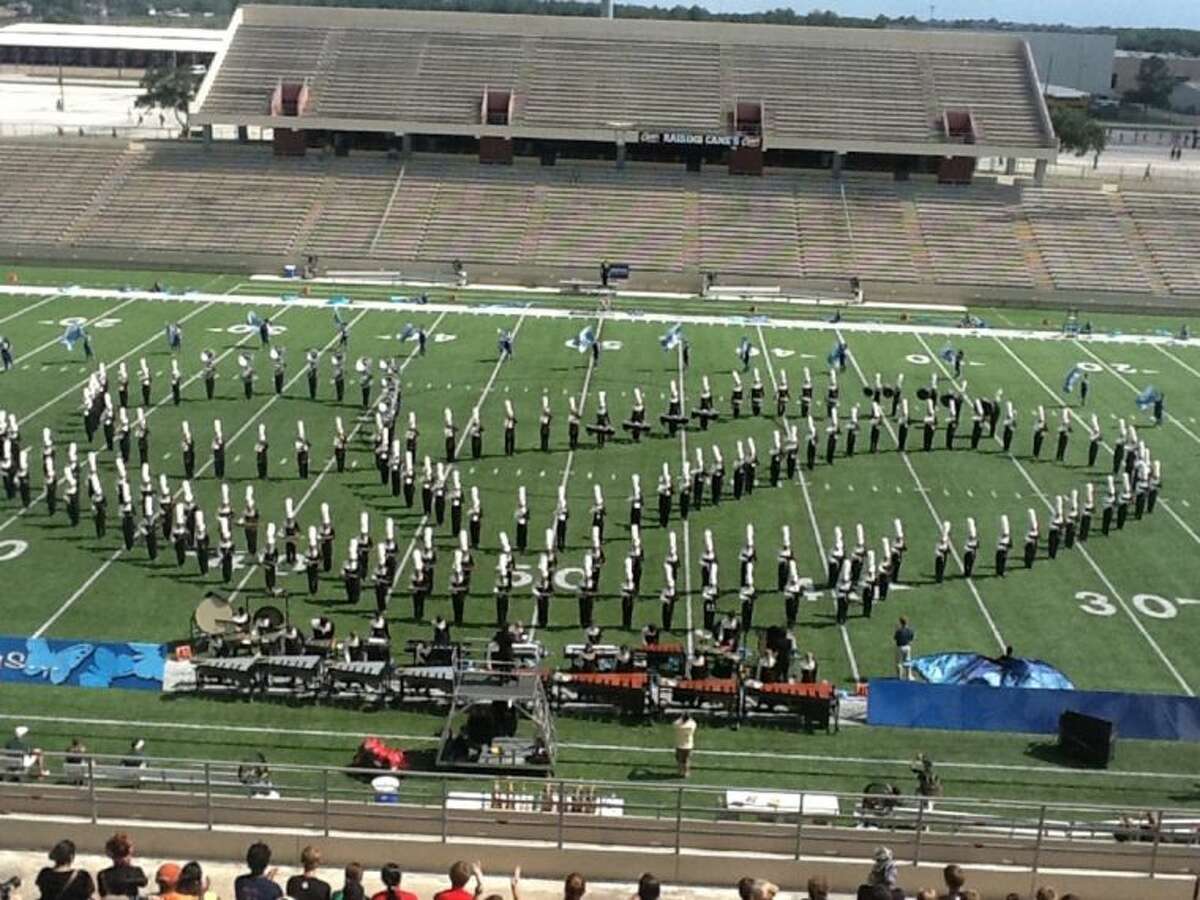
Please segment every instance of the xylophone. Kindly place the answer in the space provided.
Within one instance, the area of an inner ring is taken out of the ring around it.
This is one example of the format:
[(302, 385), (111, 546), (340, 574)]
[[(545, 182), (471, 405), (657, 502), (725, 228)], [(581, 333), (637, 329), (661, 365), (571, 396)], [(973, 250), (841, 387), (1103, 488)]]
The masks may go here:
[(357, 688), (364, 688), (386, 693), (389, 686), (390, 664), (384, 661), (366, 661), (364, 662), (339, 662), (328, 664), (325, 669), (325, 686), (328, 693), (332, 694), (341, 691), (352, 691)]
[(281, 655), (259, 657), (257, 661), (257, 667), (262, 673), (264, 687), (268, 689), (279, 682), (287, 682), (286, 686), (292, 689), (299, 687), (314, 692), (320, 687), (322, 657), (315, 655)]
[(654, 645), (644, 645), (634, 649), (635, 663), (648, 669), (666, 674), (682, 674), (686, 657), (685, 649), (683, 644), (660, 644)]
[(671, 695), (673, 701), (676, 705), (697, 706), (704, 704), (715, 704), (723, 707), (731, 714), (737, 715), (739, 696), (739, 685), (735, 678), (706, 678), (697, 680), (682, 679), (673, 683)]
[(833, 684), (827, 681), (809, 683), (753, 683), (748, 686), (748, 695), (755, 703), (756, 708), (764, 711), (781, 707), (787, 711), (798, 716), (807, 729), (823, 728), (827, 731), (837, 730), (839, 701)]

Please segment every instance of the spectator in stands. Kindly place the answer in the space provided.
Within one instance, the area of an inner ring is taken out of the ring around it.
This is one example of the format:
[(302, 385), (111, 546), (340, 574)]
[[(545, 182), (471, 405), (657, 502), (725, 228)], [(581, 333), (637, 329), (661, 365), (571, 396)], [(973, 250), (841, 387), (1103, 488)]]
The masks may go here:
[(564, 885), (564, 900), (582, 900), (587, 890), (586, 880), (579, 872), (573, 872), (566, 877)]
[(944, 867), (943, 876), (947, 891), (943, 895), (944, 900), (962, 900), (965, 882), (965, 874), (960, 866), (952, 864)]
[(753, 887), (754, 879), (747, 876), (739, 879), (736, 885), (739, 900), (750, 900)]
[(882, 885), (890, 889), (897, 887), (898, 875), (892, 852), (889, 848), (882, 846), (875, 848), (873, 857), (874, 863), (866, 881), (867, 885)]
[(963, 900), (981, 900), (981, 896), (978, 891), (971, 889), (966, 889), (960, 895)]
[(400, 889), (402, 878), (402, 872), (399, 865), (395, 863), (388, 863), (381, 868), (381, 878), (385, 889), (373, 895), (372, 900), (419, 900), (415, 894)]
[(344, 868), (344, 881), (342, 889), (334, 894), (332, 900), (364, 900), (365, 892), (362, 885), (363, 867), (358, 862), (352, 862)]
[(35, 881), (40, 893), (41, 900), (89, 900), (94, 892), (94, 883), (90, 873), (74, 867), (76, 848), (74, 843), (67, 838), (56, 843), (49, 853), (49, 858), (53, 865), (40, 870)]
[(86, 746), (78, 737), (74, 737), (65, 752), (64, 763), (68, 765), (80, 765), (85, 764), (88, 752)]
[(138, 738), (132, 741), (128, 752), (121, 762), (123, 766), (134, 768), (145, 768), (147, 764), (145, 760), (145, 739)]
[(881, 884), (863, 884), (859, 886), (856, 895), (856, 900), (894, 900), (893, 893), (891, 889)]
[(1015, 892), (1011, 892), (1005, 895), (1005, 900), (1022, 900), (1019, 894)]
[(269, 846), (261, 842), (254, 842), (247, 850), (246, 861), (249, 872), (236, 878), (234, 884), (235, 900), (279, 900), (284, 893), (275, 881), (277, 870), (273, 868), (268, 870), (271, 858), (271, 851)]
[(807, 900), (828, 900), (830, 890), (828, 881), (826, 877), (821, 875), (809, 877), (807, 884)]
[(661, 886), (659, 880), (651, 873), (644, 873), (639, 880), (636, 891), (633, 896), (632, 900), (659, 900), (661, 893)]
[(321, 855), (318, 849), (310, 845), (302, 850), (301, 856), (302, 874), (293, 876), (286, 883), (286, 896), (295, 900), (330, 900), (331, 890), (329, 883), (317, 877), (316, 872), (320, 865)]
[(1063, 895), (1062, 900), (1080, 900), (1080, 896), (1072, 892)]
[(1058, 895), (1055, 889), (1050, 886), (1043, 886), (1038, 888), (1035, 896), (1035, 900), (1057, 900)]
[(774, 900), (779, 890), (778, 886), (771, 882), (757, 878), (753, 883), (751, 889), (751, 900)]
[(919, 891), (916, 897), (916, 900), (938, 900), (936, 891), (932, 888), (924, 888)]
[[(460, 860), (455, 862), (450, 868), (449, 873), (451, 887), (434, 895), (434, 900), (473, 900), (483, 894), (482, 874), (480, 863), (476, 862), (472, 864)], [(476, 879), (473, 893), (469, 891), (465, 887), (472, 876)]]
[(5, 745), (6, 769), (19, 769), (21, 773), (35, 774), (39, 777), (45, 777), (48, 773), (44, 761), (43, 750), (32, 746), (26, 739), (29, 730), (27, 726), (19, 725), (14, 728), (13, 737), (9, 739)]
[(181, 873), (181, 867), (175, 863), (168, 862), (161, 865), (156, 872), (155, 879), (160, 900), (188, 900), (179, 891), (179, 881)]
[(205, 877), (199, 862), (189, 861), (181, 868), (176, 891), (186, 900), (197, 898), (201, 900), (219, 900), (218, 896), (211, 889), (209, 880)]
[(146, 873), (132, 862), (133, 845), (127, 833), (120, 832), (111, 836), (106, 843), (105, 852), (112, 862), (112, 866), (100, 871), (97, 876), (98, 891), (101, 898), (109, 896), (135, 898), (148, 883)]

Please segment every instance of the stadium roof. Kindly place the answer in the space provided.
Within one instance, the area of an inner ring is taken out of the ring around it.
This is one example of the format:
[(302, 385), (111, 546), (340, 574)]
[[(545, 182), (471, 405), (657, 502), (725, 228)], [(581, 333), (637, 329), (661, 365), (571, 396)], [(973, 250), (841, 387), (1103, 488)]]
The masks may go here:
[[(762, 103), (764, 147), (901, 154), (1053, 157), (1055, 142), (1027, 44), (1018, 37), (1003, 34), (692, 23), (665, 21), (250, 5), (234, 14), (225, 51), (219, 54), (200, 93), (194, 122), (327, 129), (611, 141), (620, 132), (729, 133), (736, 103)], [(279, 81), (308, 84), (309, 103), (300, 119), (271, 118), (269, 100)], [(507, 127), (480, 124), (483, 90), (512, 92), (512, 114)], [(968, 145), (943, 133), (944, 114), (969, 111), (975, 126), (975, 143)]]
[(168, 51), (202, 53), (217, 53), (227, 32), (217, 29), (103, 26), (31, 23), (21, 23), (0, 28), (0, 46), (39, 47), (73, 49), (144, 51)]

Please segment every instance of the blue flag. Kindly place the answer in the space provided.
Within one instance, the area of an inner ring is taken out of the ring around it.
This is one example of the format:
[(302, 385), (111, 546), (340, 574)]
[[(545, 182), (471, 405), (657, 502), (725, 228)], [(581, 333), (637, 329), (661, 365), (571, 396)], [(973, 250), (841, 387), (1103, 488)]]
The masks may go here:
[(81, 324), (73, 323), (66, 327), (65, 333), (59, 340), (69, 351), (73, 349), (75, 343), (81, 340), (85, 337), (85, 333)]
[(660, 345), (664, 351), (669, 351), (676, 348), (682, 342), (682, 324), (677, 324), (672, 326), (667, 332), (660, 336), (659, 341)]
[(748, 360), (751, 354), (751, 343), (748, 337), (744, 336), (740, 340), (737, 352), (738, 358), (743, 361)]
[(1136, 396), (1135, 403), (1138, 409), (1143, 411), (1151, 407), (1157, 403), (1162, 399), (1162, 393), (1152, 385), (1147, 387)]
[(569, 344), (581, 353), (585, 353), (592, 347), (596, 340), (592, 327), (588, 326), (581, 330), (577, 336), (569, 341)]
[(844, 364), (847, 346), (844, 341), (837, 340), (827, 357), (827, 365), (831, 367), (838, 366)]
[(334, 307), (333, 312), (333, 319), (335, 326), (340, 328), (344, 323), (340, 313), (340, 310)]
[(1079, 365), (1074, 365), (1068, 372), (1065, 377), (1062, 388), (1063, 393), (1070, 394), (1074, 389), (1076, 385), (1083, 377), (1084, 371)]
[(953, 363), (955, 360), (957, 351), (951, 345), (946, 345), (939, 351), (938, 355), (941, 360), (948, 363)]
[(257, 329), (262, 324), (262, 320), (256, 311), (251, 310), (247, 312), (246, 320), (249, 325)]
[(409, 340), (416, 332), (415, 326), (411, 323), (406, 323), (401, 331), (396, 337), (402, 342)]

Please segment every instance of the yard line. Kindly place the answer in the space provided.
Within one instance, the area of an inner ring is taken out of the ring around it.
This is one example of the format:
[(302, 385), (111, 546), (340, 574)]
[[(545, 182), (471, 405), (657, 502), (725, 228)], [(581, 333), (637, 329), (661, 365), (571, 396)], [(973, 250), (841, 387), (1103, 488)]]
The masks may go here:
[[(1102, 365), (1113, 375), (1130, 389), (1135, 395), (1140, 393), (1139, 389), (1123, 375), (1088, 348), (1078, 340), (1073, 343), (1094, 360)], [(1166, 419), (1176, 425), (1195, 442), (1200, 443), (1200, 437), (1185, 425), (1182, 420), (1166, 411)]]
[[(0, 533), (27, 513), (35, 508), (37, 504), (45, 498), (46, 492), (44, 486), (42, 490), (32, 501), (29, 506), (21, 507), (7, 519), (0, 523)], [(253, 336), (254, 332), (249, 332), (241, 338), (232, 346), (215, 359), (214, 365), (218, 363), (232, 353), (242, 344)], [(145, 412), (147, 418), (173, 398), (171, 394), (167, 394)], [(203, 375), (203, 369), (191, 376), (182, 383), (181, 390), (194, 382)], [(179, 321), (183, 321), (213, 304), (209, 304), (198, 309)], [(139, 346), (143, 346), (151, 341), (159, 339), (160, 335), (155, 335)], [(127, 356), (138, 351), (137, 347), (125, 355)], [(63, 485), (67, 479), (61, 478), (58, 483)], [(36, 411), (20, 421), (27, 421)], [(170, 458), (169, 452), (162, 459)], [(64, 396), (72, 391), (69, 390), (59, 397)], [(84, 383), (80, 381), (76, 388)], [(282, 312), (274, 318), (279, 318)]]
[[(826, 564), (827, 559), (823, 542), (810, 497), (804, 471), (799, 471), (799, 479), (803, 497), (809, 520), (822, 565)], [(843, 643), (855, 682), (861, 681), (860, 672), (848, 633), (848, 628), (844, 624), (839, 626)], [(778, 384), (770, 354), (761, 325), (756, 326), (763, 357), (774, 389), (778, 391)], [(781, 419), (786, 429), (787, 423), (786, 413)]]
[[(24, 426), (28, 421), (77, 391), (87, 383), (89, 379), (85, 378), (19, 419), (19, 423)], [(110, 362), (106, 362), (106, 366), (114, 366), (127, 359), (155, 341), (163, 339), (163, 335), (160, 330), (136, 346)], [(181, 324), (204, 311), (213, 307), (214, 303), (207, 303), (178, 320)]]
[[(42, 636), (90, 587), (125, 551), (124, 545), (119, 545), (108, 559), (86, 580), (32, 636), (36, 638)], [(262, 415), (279, 400), (282, 394), (274, 394), (225, 441), (227, 447), (253, 426)], [(211, 456), (197, 469), (193, 480), (197, 480), (214, 463)], [(285, 391), (307, 374), (303, 368), (285, 384)], [(327, 351), (340, 337), (336, 335), (322, 348), (322, 352)], [(357, 323), (368, 311), (363, 310), (350, 323), (351, 327)], [(239, 345), (235, 345), (219, 357), (218, 361), (234, 351)], [(161, 406), (171, 399), (169, 393), (154, 408)], [(180, 496), (183, 492), (181, 488), (174, 493), (173, 498)], [(249, 332), (242, 340), (251, 338), (255, 332)], [(189, 382), (202, 375), (201, 371), (192, 377)]]
[(1173, 354), (1169, 352), (1161, 345), (1155, 345), (1155, 347), (1162, 353), (1175, 362), (1187, 371), (1197, 377), (1200, 377), (1200, 371), (1191, 366)]
[[(28, 352), (16, 354), (16, 362), (21, 363), (54, 345), (61, 342), (61, 334)], [(134, 302), (136, 298), (129, 298), (103, 313), (84, 321), (84, 327), (107, 317)]]
[[(686, 644), (687, 659), (686, 668), (690, 671), (691, 659), (693, 655), (693, 622), (690, 545), (690, 520), (684, 517), (682, 524), (684, 555), (684, 573)], [(683, 340), (677, 345), (677, 367), (679, 383), (680, 411), (683, 412), (687, 410), (685, 374), (683, 362)], [(681, 470), (688, 462), (687, 431), (686, 426), (680, 428)], [(684, 484), (684, 490), (689, 490), (691, 486)]]
[[(944, 520), (931, 501), (929, 493), (917, 473), (906, 450), (900, 455), (916, 487), (918, 493), (923, 500), (935, 523), (935, 528), (940, 529)], [(978, 607), (1000, 648), (1005, 649), (1007, 645), (980, 592), (971, 577), (965, 577), (965, 581)], [(858, 362), (855, 353), (849, 353), (851, 363), (857, 375), (864, 386), (870, 386)], [(951, 542), (950, 552), (962, 573), (964, 566), (956, 546)], [(889, 417), (883, 417), (883, 423), (893, 440), (898, 439)], [(843, 340), (839, 331), (838, 338)]]
[[(1076, 546), (1085, 560), (1161, 661), (1188, 696), (1195, 696), (1194, 691), (1156, 641), (1130, 608), (1108, 577), (1095, 561), (1084, 545), (1077, 542)], [(1009, 458), (1016, 467), (1026, 482), (1050, 512), (1054, 513), (1054, 507), (1017, 457), (1010, 453)], [(957, 389), (962, 390), (961, 384), (954, 378), (945, 364), (919, 333), (914, 335), (935, 363)], [(1001, 439), (994, 436), (997, 443)]]
[[(217, 723), (191, 723), (172, 720), (130, 720), (94, 717), (71, 717), (0, 713), (0, 721), (35, 722), (79, 726), (196, 731), (235, 734), (262, 734), (263, 726)], [(912, 759), (736, 750), (715, 750), (697, 749), (693, 755), (719, 758), (772, 760), (783, 759), (788, 761), (859, 765), (889, 765), (911, 767)], [(1067, 771), (1057, 766), (1021, 764), (958, 762), (938, 759), (938, 768), (1006, 772), (1035, 772), (1062, 776)], [(660, 754), (674, 754), (673, 748), (660, 746), (615, 745), (583, 742), (559, 742), (558, 747), (596, 752)], [(1069, 770), (1071, 777), (1083, 775), (1106, 778), (1162, 779), (1177, 781), (1188, 777), (1177, 772), (1128, 771), (1080, 768)], [(344, 739), (348, 734), (344, 731), (287, 727), (287, 734), (305, 737)], [(385, 740), (430, 743), (441, 742), (437, 735), (392, 733), (378, 735)]]
[[(595, 355), (589, 352), (589, 359), (583, 383), (578, 400), (577, 407), (582, 422), (583, 414), (595, 365)], [(575, 451), (572, 447), (568, 453), (559, 484), (560, 490), (566, 488), (574, 460)], [(601, 314), (597, 319), (595, 341), (600, 342), (604, 319)], [(530, 617), (532, 635), (542, 623), (538, 622), (535, 603), (535, 608)], [(389, 599), (391, 595), (391, 589), (389, 589)]]
[(0, 319), (0, 324), (3, 324), (40, 307), (54, 300), (65, 296), (61, 293), (56, 294), (52, 294), (32, 305), (23, 307), (19, 310)]
[[(1030, 375), (1043, 389), (1050, 396), (1061, 401), (1061, 397), (1033, 370), (1002, 340), (995, 338), (996, 342), (1017, 362), (1020, 367)], [(1176, 522), (1196, 543), (1200, 544), (1200, 536), (1176, 513), (1167, 500), (1160, 497), (1158, 502)], [(1112, 448), (1107, 442), (1102, 440), (1101, 445), (1106, 451), (1111, 452)]]
[[(401, 559), (397, 566), (395, 576), (389, 590), (389, 599), (403, 571), (412, 555), (428, 521), (428, 515), (423, 514), (415, 529), (414, 534)], [(472, 410), (473, 415), (477, 414), (489, 394), (504, 363), (504, 357), (500, 356), (492, 372)], [(469, 436), (469, 429), (463, 429), (455, 448), (455, 457), (458, 458), (461, 450)], [(526, 311), (519, 316), (512, 332), (512, 338), (516, 338), (526, 318)]]
[[(294, 507), (297, 512), (304, 506), (336, 462), (336, 457), (332, 454)], [(252, 560), (244, 575), (228, 598), (229, 602), (233, 601), (234, 597), (243, 590), (258, 566), (257, 561)], [(351, 445), (368, 418), (360, 417), (347, 436), (347, 445)], [(412, 360), (420, 351), (420, 345), (414, 347), (399, 368), (400, 374), (404, 371)], [(433, 333), (447, 314), (442, 312), (432, 324), (427, 333)], [(367, 311), (364, 311), (349, 324), (354, 325)]]

